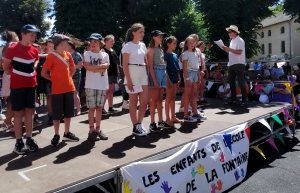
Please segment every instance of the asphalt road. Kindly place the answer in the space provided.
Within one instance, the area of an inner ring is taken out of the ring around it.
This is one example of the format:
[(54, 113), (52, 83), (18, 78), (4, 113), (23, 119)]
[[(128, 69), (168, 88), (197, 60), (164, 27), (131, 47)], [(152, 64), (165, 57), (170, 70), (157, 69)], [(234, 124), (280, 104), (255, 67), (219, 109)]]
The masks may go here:
[(276, 139), (275, 142), (279, 150), (279, 153), (267, 143), (259, 146), (266, 156), (266, 160), (258, 153), (250, 147), (249, 157), (248, 168), (247, 174), (245, 180), (241, 183), (226, 191), (226, 193), (300, 193), (300, 144), (298, 139), (300, 139), (300, 124), (298, 121), (298, 130), (294, 138), (292, 136), (285, 138), (285, 146), (279, 141), (281, 140)]

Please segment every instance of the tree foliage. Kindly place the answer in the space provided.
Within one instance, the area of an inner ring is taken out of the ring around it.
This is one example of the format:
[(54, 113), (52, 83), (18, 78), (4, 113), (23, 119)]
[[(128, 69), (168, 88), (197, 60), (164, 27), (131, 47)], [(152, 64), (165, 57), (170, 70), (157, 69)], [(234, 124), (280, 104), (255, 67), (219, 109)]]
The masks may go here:
[(300, 23), (300, 4), (299, 0), (285, 0), (283, 7), (285, 12), (292, 15), (293, 17), (297, 17), (298, 18), (294, 21)]
[[(246, 57), (250, 58), (256, 55), (259, 50), (259, 46), (256, 40), (256, 34), (254, 30), (261, 27), (260, 21), (263, 19), (272, 15), (272, 11), (268, 8), (277, 3), (278, 0), (211, 0), (210, 1), (204, 0), (195, 0), (198, 10), (203, 14), (204, 24), (205, 28), (207, 28), (207, 35), (210, 42), (221, 39), (224, 41), (225, 45), (229, 45), (230, 40), (226, 31), (225, 32), (225, 28), (231, 25), (236, 25), (239, 27), (239, 31), (241, 31), (241, 37), (245, 40), (246, 52)], [(225, 52), (216, 46), (213, 46), (210, 52), (211, 56), (219, 60), (225, 60), (229, 57)]]
[(47, 30), (50, 28), (50, 23), (45, 21), (45, 15), (50, 9), (50, 5), (48, 0), (0, 0), (0, 13), (1, 17), (0, 24), (0, 31), (7, 29), (19, 33), (23, 25), (28, 24), (33, 24), (37, 26), (41, 31), (42, 35), (45, 35)]
[[(139, 22), (143, 23), (146, 29), (146, 35), (144, 39), (146, 43), (149, 41), (149, 35), (152, 30), (158, 29), (173, 35), (178, 35), (182, 38), (188, 35), (191, 30), (189, 29), (196, 30), (192, 33), (197, 33), (197, 27), (192, 26), (192, 24), (198, 25), (200, 20), (198, 16), (191, 7), (191, 0), (112, 0), (108, 1), (102, 0), (54, 0), (54, 15), (56, 20), (55, 24), (55, 31), (60, 32), (70, 33), (80, 39), (84, 40), (92, 33), (97, 32), (103, 35), (113, 34), (116, 38), (119, 48), (124, 39), (125, 34), (128, 28), (134, 23)], [(178, 21), (187, 22), (191, 22), (189, 26), (188, 23), (181, 23)], [(187, 17), (183, 13), (190, 12)], [(186, 21), (185, 18), (189, 18)], [(186, 35), (181, 35), (183, 33)]]

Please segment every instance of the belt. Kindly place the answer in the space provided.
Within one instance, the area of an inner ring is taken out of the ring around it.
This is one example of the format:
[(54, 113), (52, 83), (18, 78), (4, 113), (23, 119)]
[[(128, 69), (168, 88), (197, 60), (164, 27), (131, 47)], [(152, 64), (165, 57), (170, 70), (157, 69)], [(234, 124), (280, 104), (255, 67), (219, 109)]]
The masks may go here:
[(187, 70), (195, 71), (199, 71), (199, 69), (191, 69), (193, 68)]
[(127, 64), (129, 65), (142, 66), (147, 66), (144, 64)]

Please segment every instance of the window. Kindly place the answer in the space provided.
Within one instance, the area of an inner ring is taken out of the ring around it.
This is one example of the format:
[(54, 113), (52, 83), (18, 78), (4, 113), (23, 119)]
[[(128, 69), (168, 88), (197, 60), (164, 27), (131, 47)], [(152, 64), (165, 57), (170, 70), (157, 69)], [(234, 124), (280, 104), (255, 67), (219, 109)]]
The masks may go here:
[(268, 53), (271, 54), (272, 52), (272, 44), (270, 42), (268, 45)]
[(264, 38), (264, 32), (261, 32), (261, 38)]
[(285, 41), (281, 41), (281, 52), (284, 53), (285, 53)]
[(283, 27), (282, 26), (280, 32), (281, 30), (281, 34), (285, 33), (285, 28)]
[(271, 30), (268, 30), (268, 36), (271, 36)]
[(265, 54), (265, 48), (263, 43), (261, 46), (261, 50), (262, 54)]

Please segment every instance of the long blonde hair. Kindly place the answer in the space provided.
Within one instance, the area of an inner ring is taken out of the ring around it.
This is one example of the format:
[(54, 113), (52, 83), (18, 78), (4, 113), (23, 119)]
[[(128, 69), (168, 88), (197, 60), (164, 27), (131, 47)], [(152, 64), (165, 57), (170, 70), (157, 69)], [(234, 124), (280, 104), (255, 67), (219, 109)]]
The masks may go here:
[(126, 43), (133, 40), (134, 37), (133, 36), (132, 32), (135, 32), (142, 28), (144, 28), (143, 24), (139, 23), (136, 23), (132, 25), (127, 31), (125, 35), (125, 43)]

